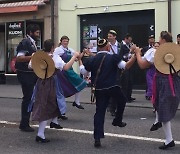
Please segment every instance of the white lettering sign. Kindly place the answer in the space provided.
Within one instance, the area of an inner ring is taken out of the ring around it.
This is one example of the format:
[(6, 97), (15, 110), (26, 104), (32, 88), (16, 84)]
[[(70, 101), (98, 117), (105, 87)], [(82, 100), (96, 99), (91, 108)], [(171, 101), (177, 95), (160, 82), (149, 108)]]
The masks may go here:
[(9, 35), (22, 35), (22, 31), (9, 31)]
[(9, 28), (16, 29), (17, 28), (21, 28), (21, 23), (10, 23)]

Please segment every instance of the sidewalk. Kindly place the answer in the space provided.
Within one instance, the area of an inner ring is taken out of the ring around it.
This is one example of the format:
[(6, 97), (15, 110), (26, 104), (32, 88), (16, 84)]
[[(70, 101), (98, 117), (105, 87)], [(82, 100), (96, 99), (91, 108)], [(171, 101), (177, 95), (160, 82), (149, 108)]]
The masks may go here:
[[(20, 85), (12, 85), (0, 84), (0, 98), (7, 98), (20, 99), (22, 98), (22, 94)], [(127, 106), (132, 107), (137, 107), (152, 108), (152, 106), (151, 102), (146, 100), (145, 97), (145, 91), (143, 90), (133, 90), (133, 94), (132, 96), (136, 98), (136, 101), (135, 101), (131, 103), (127, 103)], [(82, 103), (86, 103), (90, 104), (90, 88), (86, 88), (82, 91), (80, 100)], [(66, 99), (67, 102), (73, 102), (74, 100), (74, 96), (73, 96)], [(179, 108), (180, 110), (180, 105)]]

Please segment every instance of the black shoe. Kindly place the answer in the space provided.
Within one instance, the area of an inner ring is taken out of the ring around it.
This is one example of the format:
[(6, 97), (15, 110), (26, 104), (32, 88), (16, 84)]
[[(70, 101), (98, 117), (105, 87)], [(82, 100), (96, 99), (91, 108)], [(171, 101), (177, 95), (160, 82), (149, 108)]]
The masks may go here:
[(64, 120), (67, 120), (68, 119), (67, 115), (66, 117), (64, 113), (63, 115), (58, 116), (58, 119), (62, 118), (60, 119)]
[(101, 145), (100, 139), (96, 140), (95, 139), (94, 146), (94, 147), (98, 148), (102, 146)]
[(130, 103), (136, 100), (137, 99), (132, 97), (130, 98), (129, 98), (127, 102)]
[(165, 145), (165, 143), (161, 146), (158, 148), (164, 150), (169, 148), (170, 147), (174, 147), (175, 145), (174, 141), (172, 140), (169, 144)]
[(63, 129), (63, 127), (58, 124), (51, 122), (50, 124), (50, 128), (61, 129)]
[(44, 139), (38, 136), (37, 135), (35, 140), (36, 142), (47, 143), (51, 141), (48, 139)]
[(20, 130), (24, 132), (34, 132), (35, 131), (32, 127), (28, 126), (26, 127), (19, 127)]
[(72, 105), (73, 106), (74, 106), (78, 108), (79, 109), (84, 109), (84, 107), (75, 103), (74, 101)]
[(146, 100), (151, 100), (151, 96), (146, 96)]
[(112, 124), (114, 126), (125, 127), (127, 124), (124, 122), (117, 123), (113, 121)]
[(137, 99), (132, 97), (130, 99), (131, 101), (135, 101)]
[(154, 123), (150, 129), (150, 131), (154, 131), (157, 130), (162, 127), (162, 123), (161, 122), (157, 122), (155, 125)]

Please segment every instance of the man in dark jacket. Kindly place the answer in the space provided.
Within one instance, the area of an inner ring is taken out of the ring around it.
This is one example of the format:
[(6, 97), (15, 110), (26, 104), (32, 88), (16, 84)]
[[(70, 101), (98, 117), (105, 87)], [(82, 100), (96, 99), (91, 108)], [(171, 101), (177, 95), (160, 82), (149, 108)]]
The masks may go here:
[(34, 86), (37, 80), (37, 77), (33, 71), (28, 68), (28, 64), (31, 58), (33, 53), (36, 52), (37, 48), (36, 43), (37, 39), (40, 35), (40, 29), (38, 25), (29, 25), (27, 28), (27, 36), (21, 41), (17, 47), (17, 55), (16, 62), (15, 66), (17, 71), (17, 77), (19, 82), (20, 82), (23, 94), (23, 100), (21, 106), (21, 120), (20, 124), (19, 129), (26, 132), (33, 132), (34, 130), (34, 129), (30, 127), (29, 122), (30, 116), (30, 112), (28, 112), (28, 106), (31, 100), (31, 98), (33, 91)]
[(105, 137), (104, 136), (104, 121), (106, 110), (107, 107), (109, 103), (109, 99), (112, 97), (117, 103), (117, 111), (114, 119), (112, 123), (113, 126), (125, 127), (127, 123), (123, 122), (122, 123), (124, 108), (125, 108), (126, 100), (117, 81), (117, 76), (118, 70), (119, 68), (126, 69), (132, 66), (136, 59), (134, 56), (130, 59), (128, 63), (122, 61), (122, 56), (120, 55), (115, 54), (111, 55), (109, 51), (110, 51), (110, 46), (107, 40), (103, 39), (102, 39), (98, 41), (98, 46), (99, 50), (96, 56), (90, 58), (83, 66), (81, 62), (80, 63), (80, 70), (82, 74), (86, 74), (88, 70), (90, 73), (91, 71), (91, 79), (92, 85), (95, 85), (96, 107), (96, 112), (94, 116), (94, 137), (95, 141), (94, 146), (96, 147), (100, 147), (101, 145), (100, 139)]
[(143, 48), (141, 51), (143, 55), (151, 48), (154, 46), (155, 40), (154, 35), (150, 35), (148, 38), (148, 45), (144, 47)]
[[(121, 78), (121, 83), (123, 92), (126, 97), (127, 101), (127, 102), (131, 102), (135, 100), (136, 99), (131, 96), (132, 94), (132, 88), (133, 82), (132, 73), (132, 69), (128, 69), (128, 70), (123, 71)], [(120, 53), (123, 54), (123, 60), (126, 62), (128, 62), (132, 54), (132, 53), (136, 46), (132, 44), (132, 36), (130, 34), (126, 34), (126, 35), (124, 39), (121, 44), (121, 48)]]

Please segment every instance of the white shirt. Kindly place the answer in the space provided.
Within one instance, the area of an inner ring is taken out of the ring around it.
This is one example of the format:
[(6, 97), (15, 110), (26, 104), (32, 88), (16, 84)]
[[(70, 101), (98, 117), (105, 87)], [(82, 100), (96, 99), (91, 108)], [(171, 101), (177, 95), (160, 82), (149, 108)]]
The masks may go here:
[[(82, 65), (78, 68), (80, 68), (80, 73), (83, 75), (87, 75), (88, 71), (85, 69), (84, 65)], [(125, 61), (121, 60), (118, 64), (118, 68), (123, 69), (125, 69), (126, 63)], [(106, 51), (100, 51), (96, 54), (103, 53), (112, 54), (110, 52)]]
[[(60, 56), (55, 56), (50, 53), (47, 54), (50, 56), (51, 56), (54, 62), (55, 66), (55, 68), (62, 70), (63, 70), (63, 66), (64, 67), (66, 63), (64, 62)], [(31, 59), (28, 65), (28, 67), (32, 69), (32, 64)]]
[(142, 58), (144, 60), (148, 61), (148, 62), (153, 64), (154, 62), (154, 57), (156, 49), (154, 48), (150, 48), (145, 54)]
[(62, 45), (60, 46), (54, 49), (56, 50), (54, 51), (53, 55), (57, 55), (62, 56), (63, 55), (65, 51), (70, 51), (72, 56), (73, 54), (74, 56), (74, 52), (75, 52), (73, 49), (69, 48), (68, 49), (63, 47)]
[(113, 49), (115, 53), (116, 54), (118, 54), (118, 41), (116, 40), (115, 44), (112, 45), (110, 42), (110, 46), (111, 44), (112, 50), (111, 48), (110, 49), (110, 54), (115, 54), (113, 53), (112, 49)]

